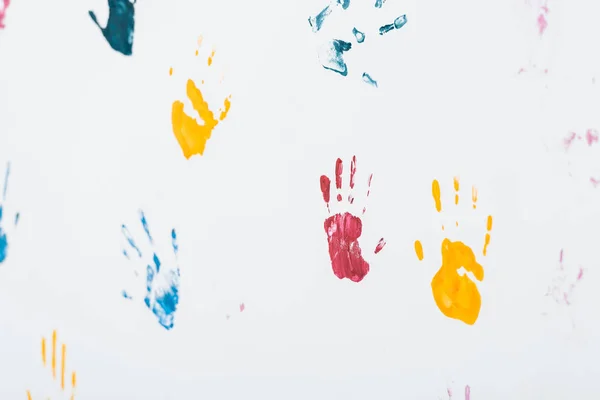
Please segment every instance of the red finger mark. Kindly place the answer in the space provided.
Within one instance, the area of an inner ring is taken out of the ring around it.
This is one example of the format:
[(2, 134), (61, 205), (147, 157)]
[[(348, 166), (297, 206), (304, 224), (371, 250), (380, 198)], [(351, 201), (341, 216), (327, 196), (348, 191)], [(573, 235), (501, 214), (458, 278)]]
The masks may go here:
[(330, 192), (331, 182), (329, 178), (325, 175), (320, 176), (320, 186), (324, 201), (328, 204), (330, 200)]
[(378, 243), (374, 251), (375, 255), (376, 254), (382, 250), (386, 244), (386, 240), (385, 242), (384, 238), (381, 238)]
[(373, 174), (370, 174), (368, 182), (367, 198), (370, 194), (370, 189), (373, 176)]
[(356, 156), (353, 156), (351, 163), (350, 172), (350, 187), (351, 189), (354, 188), (354, 181), (356, 170)]

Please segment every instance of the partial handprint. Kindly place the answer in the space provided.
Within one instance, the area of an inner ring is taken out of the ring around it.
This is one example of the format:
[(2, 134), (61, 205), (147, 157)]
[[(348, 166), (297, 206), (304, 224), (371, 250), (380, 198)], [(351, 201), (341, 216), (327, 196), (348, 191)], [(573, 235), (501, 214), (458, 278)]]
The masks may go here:
[(10, 0), (0, 0), (0, 29), (6, 28), (5, 27), (4, 20), (6, 16), (6, 13), (7, 9), (10, 4)]
[[(582, 152), (577, 155), (569, 154), (569, 159), (568, 163), (570, 168), (574, 168), (574, 165), (579, 166), (575, 169), (583, 169), (586, 177), (594, 188), (600, 184), (600, 164), (597, 150), (600, 136), (597, 130), (593, 129), (587, 129), (584, 134), (574, 132), (570, 132), (563, 140), (564, 149), (566, 153), (576, 151)], [(569, 171), (569, 175), (573, 176), (573, 172)], [(573, 149), (574, 145), (578, 148)]]
[[(129, 251), (123, 249), (123, 254), (130, 260), (130, 253), (133, 253), (133, 257), (141, 262), (141, 267), (145, 269), (146, 275), (146, 288), (144, 296), (144, 302), (146, 306), (158, 319), (158, 321), (165, 329), (170, 330), (174, 325), (174, 319), (179, 300), (180, 271), (177, 262), (178, 245), (176, 231), (172, 228), (171, 235), (172, 248), (175, 258), (175, 265), (171, 267), (163, 265), (153, 248), (154, 244), (145, 215), (140, 210), (140, 221), (152, 250), (152, 257), (146, 258), (134, 240), (128, 228), (123, 223), (122, 228), (122, 232), (129, 246)], [(127, 299), (135, 298), (123, 289), (122, 295)], [(136, 278), (139, 274), (136, 268), (134, 271)]]
[[(483, 267), (477, 261), (473, 250), (465, 244), (459, 241), (452, 241), (445, 237), (441, 243), (442, 265), (431, 281), (432, 293), (437, 306), (444, 315), (450, 318), (456, 319), (470, 325), (474, 324), (478, 318), (481, 306), (481, 297), (477, 286), (467, 273), (471, 273), (477, 281), (482, 281), (484, 277)], [(439, 181), (433, 180), (432, 191), (436, 209), (439, 214), (442, 210), (441, 195)], [(490, 232), (492, 228), (492, 217), (488, 215), (487, 219), (485, 239), (483, 249), (483, 255), (486, 255), (490, 239)], [(421, 242), (417, 240), (415, 244), (415, 251), (419, 260), (423, 260), (423, 248)], [(459, 181), (456, 177), (454, 181), (455, 197), (454, 205), (459, 205)], [(477, 192), (473, 186), (472, 191), (473, 210), (476, 210)]]
[[(337, 73), (343, 76), (348, 76), (349, 69), (344, 59), (344, 54), (352, 49), (352, 45), (349, 40), (335, 39), (331, 39), (324, 42), (318, 49), (318, 57), (323, 68)], [(314, 33), (319, 32), (322, 28), (324, 23), (333, 12), (343, 12), (350, 7), (350, 0), (331, 0), (330, 4), (320, 11), (317, 15), (309, 17), (308, 21)], [(393, 30), (401, 29), (407, 22), (407, 16), (404, 14), (380, 26), (375, 34), (383, 35)], [(366, 38), (370, 36), (354, 27), (351, 31), (347, 32), (345, 36), (350, 37), (350, 32), (358, 44), (364, 43)], [(360, 76), (364, 82), (374, 87), (378, 87), (377, 81), (371, 77), (369, 73), (363, 71)], [(375, 0), (374, 8), (381, 8), (386, 0)]]
[[(195, 118), (187, 114), (184, 110), (184, 102), (177, 100), (173, 102), (171, 111), (172, 129), (186, 159), (194, 155), (203, 155), (206, 144), (216, 126), (227, 117), (231, 104), (231, 94), (223, 99), (223, 107), (218, 110), (218, 117), (216, 116), (205, 99), (201, 90), (190, 77), (186, 84), (186, 94), (193, 108), (203, 122), (200, 125)], [(214, 48), (207, 58), (207, 64), (209, 68), (212, 65), (215, 54)], [(202, 43), (202, 37), (198, 42), (198, 48)], [(170, 75), (174, 74), (171, 67)], [(202, 85), (206, 82), (202, 79), (201, 83)], [(200, 52), (196, 50), (196, 57)]]
[(584, 276), (584, 269), (580, 265), (576, 270), (571, 267), (566, 268), (564, 261), (564, 252), (562, 248), (559, 257), (559, 266), (545, 295), (550, 297), (558, 304), (567, 306), (571, 305), (571, 299), (574, 291)]
[[(370, 269), (369, 263), (363, 257), (358, 241), (362, 233), (362, 219), (344, 210), (354, 203), (352, 191), (355, 185), (356, 157), (354, 156), (351, 163), (349, 184), (350, 192), (347, 198), (347, 203), (343, 203), (342, 193), (341, 195), (342, 183), (343, 163), (341, 159), (337, 158), (335, 169), (335, 181), (337, 192), (336, 200), (344, 212), (336, 213), (325, 220), (324, 225), (329, 247), (329, 251), (333, 272), (340, 279), (346, 278), (358, 283), (366, 276)], [(327, 205), (328, 211), (331, 215), (330, 204), (331, 181), (325, 174), (320, 177), (320, 185), (323, 198)], [(373, 252), (377, 254), (386, 244), (382, 237)], [(368, 186), (366, 197), (370, 195), (370, 187), (373, 174), (368, 178)], [(366, 205), (362, 210), (362, 216), (366, 211)]]
[(89, 15), (93, 21), (98, 27), (111, 47), (116, 51), (126, 56), (132, 55), (132, 50), (134, 37), (135, 17), (135, 11), (134, 6), (137, 0), (108, 0), (109, 8), (109, 17), (105, 29), (100, 25), (94, 12), (89, 10)]
[(8, 163), (5, 174), (5, 179), (2, 194), (2, 201), (0, 204), (0, 263), (4, 262), (7, 258), (9, 245), (9, 237), (11, 234), (12, 228), (16, 227), (18, 223), (20, 214), (15, 212), (14, 218), (6, 222), (6, 216), (4, 213), (4, 205), (6, 200), (8, 187), (8, 183), (10, 175), (10, 163)]
[[(46, 338), (42, 336), (41, 345), (41, 358), (44, 367), (49, 367), (52, 375), (52, 379), (56, 381), (57, 379), (57, 368), (59, 368), (60, 389), (63, 393), (65, 390), (65, 376), (70, 376), (66, 369), (66, 344), (62, 344), (59, 349), (57, 341), (57, 333), (55, 329), (52, 333), (50, 355), (50, 365), (48, 365), (47, 342)], [(74, 400), (75, 396), (76, 380), (77, 378), (75, 370), (70, 373), (71, 387), (70, 400)], [(32, 400), (31, 390), (27, 390), (26, 392), (28, 400)], [(56, 354), (60, 351), (59, 355)]]

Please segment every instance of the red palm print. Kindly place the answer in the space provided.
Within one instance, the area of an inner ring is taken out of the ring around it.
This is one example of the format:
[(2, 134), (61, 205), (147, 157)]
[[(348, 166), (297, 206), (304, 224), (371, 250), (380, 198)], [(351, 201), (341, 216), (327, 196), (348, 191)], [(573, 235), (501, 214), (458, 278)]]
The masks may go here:
[[(354, 282), (360, 282), (368, 273), (370, 269), (369, 263), (364, 259), (358, 241), (362, 233), (362, 222), (360, 218), (347, 211), (343, 211), (330, 216), (324, 221), (324, 227), (327, 237), (330, 257), (334, 274), (340, 279), (347, 278)], [(353, 156), (350, 167), (349, 192), (345, 205), (341, 194), (342, 186), (343, 162), (338, 157), (335, 168), (336, 201), (343, 209), (354, 203), (353, 190), (355, 185), (356, 163), (356, 157)], [(331, 180), (323, 174), (320, 178), (320, 185), (323, 198), (327, 205), (328, 211), (331, 215), (330, 203), (331, 191)], [(374, 252), (376, 254), (386, 245), (383, 237), (377, 245)], [(371, 174), (368, 179), (367, 198), (370, 193), (370, 188), (373, 175)], [(362, 208), (362, 214), (366, 213), (366, 207)]]

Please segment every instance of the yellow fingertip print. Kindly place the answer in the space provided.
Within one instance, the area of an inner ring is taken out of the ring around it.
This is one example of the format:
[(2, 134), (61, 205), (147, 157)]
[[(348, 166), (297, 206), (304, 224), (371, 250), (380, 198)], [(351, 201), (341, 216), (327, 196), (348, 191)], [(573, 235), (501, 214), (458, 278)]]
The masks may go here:
[(436, 210), (440, 213), (442, 208), (441, 203), (441, 195), (439, 183), (437, 180), (434, 180), (432, 184), (432, 193), (435, 203)]
[(422, 261), (424, 257), (423, 248), (421, 243), (418, 239), (414, 242), (414, 246), (415, 252), (420, 262), (421, 261)]

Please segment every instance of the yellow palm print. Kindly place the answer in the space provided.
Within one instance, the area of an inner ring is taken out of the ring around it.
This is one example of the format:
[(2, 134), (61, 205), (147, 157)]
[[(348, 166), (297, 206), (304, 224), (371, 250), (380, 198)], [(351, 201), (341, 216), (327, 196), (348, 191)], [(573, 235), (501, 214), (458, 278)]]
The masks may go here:
[[(48, 367), (51, 372), (53, 381), (59, 380), (61, 389), (64, 393), (65, 389), (65, 379), (69, 379), (69, 374), (66, 369), (66, 344), (58, 344), (57, 339), (57, 333), (55, 329), (51, 335), (50, 345), (45, 337), (42, 337), (41, 344), (41, 359), (44, 367)], [(70, 372), (70, 383), (71, 389), (70, 400), (74, 400), (75, 396), (75, 391), (77, 380), (77, 376), (75, 371)], [(27, 400), (33, 400), (30, 390), (26, 390)], [(49, 349), (50, 354), (47, 353)], [(57, 378), (57, 373), (59, 374)]]
[[(436, 305), (445, 316), (462, 321), (467, 324), (472, 325), (477, 321), (481, 306), (481, 296), (476, 284), (466, 273), (471, 273), (477, 281), (482, 281), (484, 277), (484, 268), (477, 262), (475, 254), (469, 246), (459, 241), (455, 241), (445, 238), (441, 244), (442, 262), (441, 266), (431, 281), (432, 292)], [(438, 180), (434, 180), (432, 184), (432, 193), (437, 213), (442, 213), (441, 191)], [(491, 236), (492, 222), (492, 216), (487, 216), (486, 231), (482, 254), (486, 255)], [(454, 204), (459, 205), (460, 182), (458, 178), (454, 178)], [(417, 240), (414, 245), (416, 254), (419, 260), (423, 260), (424, 256), (422, 244)], [(473, 186), (472, 191), (472, 209), (476, 211), (478, 195), (477, 191)], [(461, 275), (458, 271), (462, 269), (468, 272)], [(455, 225), (458, 227), (458, 220)], [(446, 229), (442, 225), (442, 230)]]
[[(206, 143), (211, 136), (214, 129), (219, 123), (227, 117), (231, 104), (231, 95), (227, 96), (223, 101), (223, 107), (218, 110), (218, 117), (210, 108), (208, 103), (205, 99), (202, 92), (196, 83), (189, 77), (186, 84), (186, 96), (190, 101), (193, 108), (200, 118), (202, 125), (193, 117), (187, 114), (184, 110), (184, 103), (178, 100), (174, 101), (172, 105), (171, 119), (173, 132), (181, 148), (186, 159), (196, 154), (203, 155), (205, 149)], [(216, 51), (213, 49), (207, 59), (207, 63), (208, 67), (212, 66)], [(199, 55), (199, 49), (202, 44), (201, 36), (198, 40), (198, 48), (195, 54)], [(173, 76), (173, 68), (170, 68), (169, 74)], [(204, 85), (204, 79), (200, 83)]]

